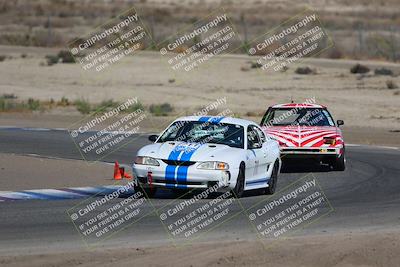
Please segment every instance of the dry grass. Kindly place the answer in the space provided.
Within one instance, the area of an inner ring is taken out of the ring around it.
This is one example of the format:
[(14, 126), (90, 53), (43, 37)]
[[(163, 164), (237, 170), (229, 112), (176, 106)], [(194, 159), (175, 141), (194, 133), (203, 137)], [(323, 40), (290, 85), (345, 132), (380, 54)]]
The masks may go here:
[[(24, 0), (16, 1), (0, 0), (0, 44), (34, 46), (51, 46), (64, 47), (68, 41), (90, 32), (97, 26), (103, 24), (131, 6), (128, 1), (68, 1), (64, 0), (54, 1), (48, 0), (38, 1)], [(334, 37), (336, 47), (326, 52), (321, 56), (333, 58), (365, 58), (395, 60), (399, 60), (398, 45), (400, 39), (398, 30), (400, 23), (399, 2), (394, 0), (376, 1), (367, 1), (359, 0), (355, 1), (335, 0), (326, 2), (311, 1), (309, 6), (316, 10), (328, 32)], [(296, 0), (280, 1), (266, 1), (262, 0), (252, 1), (237, 0), (225, 1), (210, 0), (202, 1), (143, 0), (145, 1), (135, 1), (134, 5), (146, 26), (152, 34), (154, 40), (158, 43), (173, 35), (179, 30), (210, 14), (219, 5), (225, 8), (243, 40), (247, 42), (265, 33), (270, 29), (303, 10), (305, 5)], [(236, 42), (235, 46), (242, 45)], [(244, 39), (246, 31), (247, 40)]]

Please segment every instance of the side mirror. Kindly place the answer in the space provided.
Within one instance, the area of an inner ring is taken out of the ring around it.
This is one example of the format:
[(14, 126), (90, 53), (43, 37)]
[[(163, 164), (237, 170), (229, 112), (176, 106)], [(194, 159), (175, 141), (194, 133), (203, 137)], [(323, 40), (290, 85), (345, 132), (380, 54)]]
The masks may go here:
[(150, 135), (148, 138), (149, 141), (154, 142), (156, 141), (159, 136), (157, 135)]
[(344, 125), (344, 121), (342, 120), (337, 120), (337, 125), (339, 125), (337, 126)]

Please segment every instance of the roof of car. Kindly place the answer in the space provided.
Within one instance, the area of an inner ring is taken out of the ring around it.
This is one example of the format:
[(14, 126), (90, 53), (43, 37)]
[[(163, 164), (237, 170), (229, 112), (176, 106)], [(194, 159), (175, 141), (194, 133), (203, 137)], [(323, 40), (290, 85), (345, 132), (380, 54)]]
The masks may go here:
[(281, 104), (273, 105), (272, 108), (325, 108), (325, 106), (316, 104), (302, 103), (283, 103), (285, 104)]
[(237, 124), (246, 127), (249, 125), (259, 125), (253, 121), (230, 117), (214, 116), (187, 116), (185, 117), (181, 117), (176, 119), (175, 121), (197, 121), (204, 122), (219, 123), (217, 122), (232, 124)]

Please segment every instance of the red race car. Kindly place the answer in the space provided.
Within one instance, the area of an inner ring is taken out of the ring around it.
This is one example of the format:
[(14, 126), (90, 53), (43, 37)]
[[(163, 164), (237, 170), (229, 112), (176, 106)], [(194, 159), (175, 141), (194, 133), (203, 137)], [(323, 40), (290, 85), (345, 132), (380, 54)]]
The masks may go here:
[(291, 103), (276, 105), (269, 107), (261, 121), (261, 125), (267, 136), (278, 141), (280, 146), (282, 158), (302, 157), (305, 158), (315, 158), (332, 166), (333, 170), (341, 171), (345, 171), (345, 146), (341, 130), (340, 131), (339, 126), (344, 124), (343, 120), (339, 120), (335, 123), (327, 108), (321, 105), (301, 103), (302, 104)]

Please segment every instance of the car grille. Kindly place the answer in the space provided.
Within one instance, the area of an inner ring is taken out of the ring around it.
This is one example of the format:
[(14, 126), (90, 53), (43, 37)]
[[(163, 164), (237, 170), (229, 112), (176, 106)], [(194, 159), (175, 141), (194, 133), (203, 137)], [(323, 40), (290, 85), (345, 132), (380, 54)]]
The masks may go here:
[(167, 160), (163, 159), (162, 161), (167, 164), (169, 165), (180, 166), (190, 166), (196, 163), (197, 162), (191, 161), (183, 161), (171, 160)]

